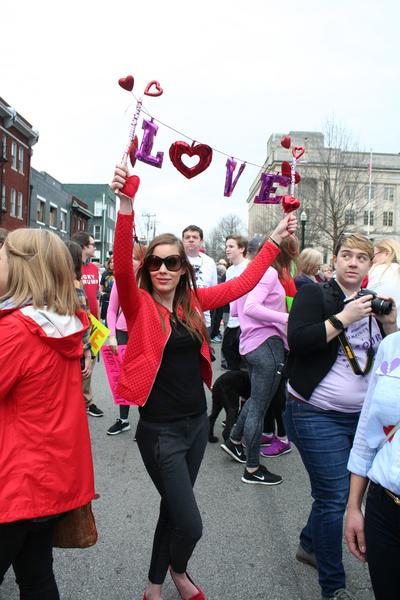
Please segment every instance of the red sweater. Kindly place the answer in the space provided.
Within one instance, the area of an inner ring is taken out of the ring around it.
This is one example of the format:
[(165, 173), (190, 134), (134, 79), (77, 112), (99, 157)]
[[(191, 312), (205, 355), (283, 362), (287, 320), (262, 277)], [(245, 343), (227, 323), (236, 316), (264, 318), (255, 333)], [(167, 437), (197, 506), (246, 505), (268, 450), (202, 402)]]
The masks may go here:
[[(164, 349), (170, 335), (170, 312), (164, 307), (156, 302), (149, 293), (137, 286), (132, 263), (133, 241), (132, 231), (133, 227), (133, 215), (124, 215), (119, 213), (116, 228), (114, 251), (114, 273), (121, 306), (127, 322), (129, 338), (124, 361), (122, 366), (118, 388), (118, 393), (130, 403), (141, 406), (145, 404), (153, 385), (161, 363)], [(280, 251), (273, 243), (266, 242), (263, 248), (242, 274), (237, 278), (228, 282), (207, 288), (202, 288), (192, 292), (192, 301), (200, 313), (223, 306), (252, 290)], [(207, 340), (203, 339), (201, 350), (201, 372), (204, 382), (211, 388), (212, 370)]]

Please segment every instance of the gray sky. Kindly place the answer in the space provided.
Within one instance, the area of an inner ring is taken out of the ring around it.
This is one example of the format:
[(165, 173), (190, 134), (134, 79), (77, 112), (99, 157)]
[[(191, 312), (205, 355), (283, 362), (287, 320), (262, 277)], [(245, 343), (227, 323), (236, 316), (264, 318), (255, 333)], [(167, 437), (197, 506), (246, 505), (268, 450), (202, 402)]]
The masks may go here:
[[(135, 104), (131, 95), (119, 87), (116, 80), (131, 73), (135, 78), (134, 92), (140, 94), (149, 80), (158, 79), (165, 90), (161, 98), (146, 98), (145, 105), (155, 116), (198, 141), (260, 165), (265, 160), (267, 139), (271, 133), (293, 130), (321, 130), (327, 117), (333, 116), (353, 134), (363, 148), (381, 152), (400, 152), (399, 127), (400, 85), (398, 35), (400, 12), (398, 0), (287, 0), (280, 2), (265, 0), (202, 0), (198, 2), (171, 0), (100, 2), (71, 0), (62, 3), (22, 0), (12, 9), (2, 12), (0, 67), (0, 94), (40, 131), (40, 140), (34, 148), (33, 167), (46, 171), (63, 182), (105, 183), (111, 180), (114, 166), (124, 151)], [(182, 137), (160, 125), (153, 152), (165, 151), (162, 170), (138, 162), (135, 171), (143, 180), (135, 202), (137, 212), (156, 212), (159, 232), (170, 230), (178, 234), (187, 223), (198, 223), (207, 232), (224, 215), (233, 211), (247, 223), (246, 195), (258, 169), (248, 165), (230, 199), (223, 196), (226, 157), (216, 153), (208, 170), (189, 181), (172, 166), (167, 153), (171, 144)], [(142, 132), (140, 119), (138, 131), (140, 141)]]

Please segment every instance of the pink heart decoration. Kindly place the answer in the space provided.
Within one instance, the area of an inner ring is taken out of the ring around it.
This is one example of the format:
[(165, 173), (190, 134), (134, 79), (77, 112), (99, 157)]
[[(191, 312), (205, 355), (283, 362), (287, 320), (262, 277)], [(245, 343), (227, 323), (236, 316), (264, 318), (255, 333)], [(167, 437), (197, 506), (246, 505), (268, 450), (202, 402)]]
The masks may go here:
[(292, 153), (293, 157), (297, 160), (304, 154), (305, 150), (305, 148), (301, 146), (297, 146), (292, 149)]
[(282, 197), (282, 204), (285, 215), (286, 214), (298, 209), (300, 206), (300, 201), (296, 198), (295, 198), (290, 195), (285, 195), (283, 196)]
[(284, 136), (281, 140), (281, 146), (287, 149), (289, 149), (291, 145), (291, 140), (290, 136)]
[(139, 187), (140, 181), (139, 177), (135, 175), (126, 178), (125, 184), (121, 190), (120, 189), (120, 193), (124, 195), (133, 200)]
[[(144, 94), (148, 96), (155, 97), (161, 96), (163, 94), (163, 90), (161, 87), (159, 82), (155, 80), (151, 80), (147, 85), (145, 89)], [(153, 86), (155, 87), (155, 91), (150, 91)]]
[(134, 77), (131, 75), (126, 76), (128, 77), (118, 79), (118, 84), (124, 89), (128, 91), (132, 91), (134, 86)]

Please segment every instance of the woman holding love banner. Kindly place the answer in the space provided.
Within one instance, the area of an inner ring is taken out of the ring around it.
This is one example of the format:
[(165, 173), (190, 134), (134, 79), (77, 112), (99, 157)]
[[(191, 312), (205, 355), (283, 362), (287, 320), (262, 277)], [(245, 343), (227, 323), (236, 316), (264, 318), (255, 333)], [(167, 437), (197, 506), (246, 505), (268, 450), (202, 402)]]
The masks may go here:
[(204, 592), (194, 584), (186, 572), (188, 562), (202, 533), (202, 521), (193, 490), (208, 439), (208, 422), (203, 382), (210, 387), (212, 374), (208, 336), (202, 315), (205, 310), (218, 308), (250, 291), (256, 285), (279, 252), (280, 241), (295, 230), (297, 222), (293, 215), (282, 220), (257, 257), (241, 276), (229, 282), (206, 288), (197, 289), (193, 269), (187, 259), (181, 240), (170, 234), (158, 235), (149, 245), (142, 264), (135, 278), (132, 263), (132, 254), (134, 215), (132, 209), (132, 201), (139, 184), (138, 178), (130, 179), (130, 192), (126, 189), (127, 168), (122, 165), (116, 168), (112, 188), (120, 193), (120, 210), (117, 222), (114, 253), (116, 282), (122, 309), (127, 321), (129, 339), (121, 374), (118, 391), (124, 398), (139, 406), (140, 416), (136, 438), (146, 468), (161, 497), (160, 513), (154, 537), (148, 584), (143, 600), (160, 600), (165, 577), (169, 569), (180, 596), (185, 600), (205, 600)]

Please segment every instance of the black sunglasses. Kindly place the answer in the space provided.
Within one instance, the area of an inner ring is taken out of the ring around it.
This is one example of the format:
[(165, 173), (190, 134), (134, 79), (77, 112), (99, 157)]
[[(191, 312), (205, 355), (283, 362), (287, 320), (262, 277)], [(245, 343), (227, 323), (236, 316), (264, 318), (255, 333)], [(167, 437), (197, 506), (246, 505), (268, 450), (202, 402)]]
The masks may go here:
[(156, 255), (149, 255), (145, 261), (145, 265), (150, 272), (158, 271), (161, 267), (162, 264), (164, 264), (168, 271), (175, 272), (179, 271), (182, 267), (182, 260), (180, 255), (172, 255), (162, 258)]

